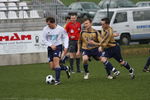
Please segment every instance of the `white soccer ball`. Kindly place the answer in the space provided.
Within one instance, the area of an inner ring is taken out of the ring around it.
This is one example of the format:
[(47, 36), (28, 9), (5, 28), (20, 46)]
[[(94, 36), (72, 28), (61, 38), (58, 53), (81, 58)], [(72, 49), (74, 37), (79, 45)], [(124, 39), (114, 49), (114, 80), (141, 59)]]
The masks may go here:
[(46, 75), (46, 83), (49, 84), (54, 84), (55, 83), (55, 79), (52, 75), (48, 75), (47, 77)]

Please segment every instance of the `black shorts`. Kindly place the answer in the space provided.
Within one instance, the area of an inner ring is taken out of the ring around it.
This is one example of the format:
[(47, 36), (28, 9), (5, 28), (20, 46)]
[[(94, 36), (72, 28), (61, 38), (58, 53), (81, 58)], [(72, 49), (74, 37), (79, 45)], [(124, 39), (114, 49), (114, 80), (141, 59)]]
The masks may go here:
[(52, 50), (52, 48), (50, 47), (47, 48), (48, 52), (48, 61), (51, 62), (52, 62), (54, 57), (61, 57), (62, 51), (62, 45), (58, 45), (57, 47), (56, 45), (56, 50)]
[(119, 45), (116, 45), (116, 46), (105, 49), (103, 53), (102, 52), (102, 56), (109, 58), (113, 58), (119, 62), (122, 62), (123, 60), (121, 53), (121, 50)]
[(78, 49), (77, 48), (78, 40), (69, 40), (69, 46), (68, 51), (71, 53), (76, 53)]
[(82, 49), (82, 55), (87, 55), (88, 57), (92, 57), (96, 60), (100, 60), (98, 59), (100, 58), (102, 54), (103, 53), (99, 52), (98, 48), (93, 48), (95, 49), (85, 50), (87, 49)]

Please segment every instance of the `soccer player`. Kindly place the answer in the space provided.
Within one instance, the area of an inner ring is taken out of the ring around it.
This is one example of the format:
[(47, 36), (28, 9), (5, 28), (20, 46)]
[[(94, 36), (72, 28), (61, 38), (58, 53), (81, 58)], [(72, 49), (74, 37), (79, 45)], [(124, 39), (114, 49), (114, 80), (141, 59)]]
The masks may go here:
[(143, 72), (150, 72), (149, 65), (150, 67), (150, 56), (147, 60), (147, 61), (144, 67)]
[(65, 70), (69, 79), (70, 76), (69, 67), (67, 66), (60, 66), (59, 64), (60, 58), (62, 51), (62, 44), (64, 44), (64, 53), (68, 52), (67, 51), (68, 45), (68, 40), (69, 42), (68, 36), (64, 28), (56, 24), (55, 23), (55, 19), (53, 17), (50, 17), (46, 18), (47, 27), (46, 25), (43, 29), (43, 41), (47, 47), (48, 53), (48, 57), (49, 65), (54, 71), (55, 69), (55, 79), (56, 77), (55, 85), (61, 84), (60, 83), (60, 74), (61, 70)]
[(73, 69), (74, 65), (74, 59), (76, 59), (77, 72), (81, 72), (80, 69), (80, 56), (78, 55), (79, 56), (76, 55), (77, 49), (77, 42), (79, 38), (81, 30), (81, 24), (75, 20), (77, 20), (77, 15), (71, 15), (70, 17), (70, 21), (66, 26), (65, 28), (68, 34), (69, 38), (69, 46), (68, 50), (70, 58), (70, 65), (72, 73), (74, 73), (74, 67)]
[[(80, 35), (80, 39), (78, 41), (78, 48), (77, 55), (80, 55), (80, 49), (82, 52), (83, 65), (85, 73), (84, 75), (84, 79), (88, 79), (89, 77), (88, 63), (89, 57), (92, 57), (96, 59), (97, 60), (99, 60), (101, 57), (102, 53), (100, 52), (99, 51), (99, 46), (97, 45), (90, 44), (90, 41), (93, 41), (99, 43), (101, 41), (100, 34), (97, 32), (99, 31), (97, 31), (91, 27), (92, 25), (92, 20), (90, 19), (85, 19), (83, 25), (84, 23), (85, 30), (82, 30)], [(118, 71), (111, 65), (109, 61), (106, 62), (104, 62), (104, 64), (106, 68), (107, 69), (114, 72), (114, 73), (118, 74), (120, 72)]]
[[(101, 20), (102, 30), (101, 29), (101, 33), (100, 35), (102, 39), (103, 37), (103, 40), (99, 43), (102, 52), (104, 49), (103, 56), (101, 59), (102, 62), (106, 62), (107, 60), (107, 58), (113, 58), (128, 70), (130, 74), (132, 80), (133, 79), (135, 78), (134, 69), (132, 68), (131, 67), (128, 63), (128, 62), (123, 60), (121, 53), (121, 51), (120, 47), (116, 42), (113, 35), (113, 30), (109, 25), (110, 21), (109, 18), (105, 18)], [(107, 72), (108, 76), (112, 75), (111, 74), (108, 69)], [(96, 44), (95, 42), (94, 44)]]

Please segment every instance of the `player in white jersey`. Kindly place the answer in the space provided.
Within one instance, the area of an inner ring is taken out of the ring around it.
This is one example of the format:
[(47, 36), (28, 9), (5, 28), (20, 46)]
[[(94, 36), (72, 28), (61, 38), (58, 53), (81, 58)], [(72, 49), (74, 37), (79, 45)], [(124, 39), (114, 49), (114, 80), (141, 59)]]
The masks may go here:
[(44, 27), (43, 32), (43, 41), (47, 47), (48, 53), (48, 57), (49, 65), (54, 71), (55, 69), (55, 79), (56, 77), (55, 85), (61, 84), (60, 83), (60, 74), (61, 70), (65, 70), (69, 79), (70, 76), (69, 67), (67, 66), (60, 66), (60, 64), (59, 63), (62, 51), (62, 43), (64, 46), (64, 53), (67, 53), (68, 44), (69, 38), (68, 40), (68, 36), (64, 28), (60, 26), (55, 23), (55, 19), (52, 17), (48, 17), (46, 20), (47, 26)]

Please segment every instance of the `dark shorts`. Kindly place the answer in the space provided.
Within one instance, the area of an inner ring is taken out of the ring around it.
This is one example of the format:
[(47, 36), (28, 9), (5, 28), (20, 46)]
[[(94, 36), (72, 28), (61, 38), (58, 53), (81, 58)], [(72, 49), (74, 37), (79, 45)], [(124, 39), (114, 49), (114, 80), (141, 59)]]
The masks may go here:
[(76, 40), (69, 40), (69, 46), (68, 51), (72, 53), (76, 53), (77, 51), (77, 45), (78, 41)]
[(98, 48), (95, 48), (90, 50), (82, 49), (82, 54), (83, 56), (86, 55), (89, 57), (93, 57), (95, 60), (99, 60), (99, 57), (101, 57), (102, 53), (98, 51)]
[(61, 57), (62, 51), (62, 45), (58, 45), (57, 47), (56, 45), (56, 50), (52, 50), (52, 48), (50, 47), (47, 48), (48, 52), (48, 61), (51, 62), (52, 62), (54, 57)]
[(105, 49), (103, 53), (102, 54), (103, 57), (112, 58), (113, 58), (119, 62), (122, 62), (123, 60), (123, 59), (121, 55), (121, 50), (119, 45), (116, 45), (116, 46)]

